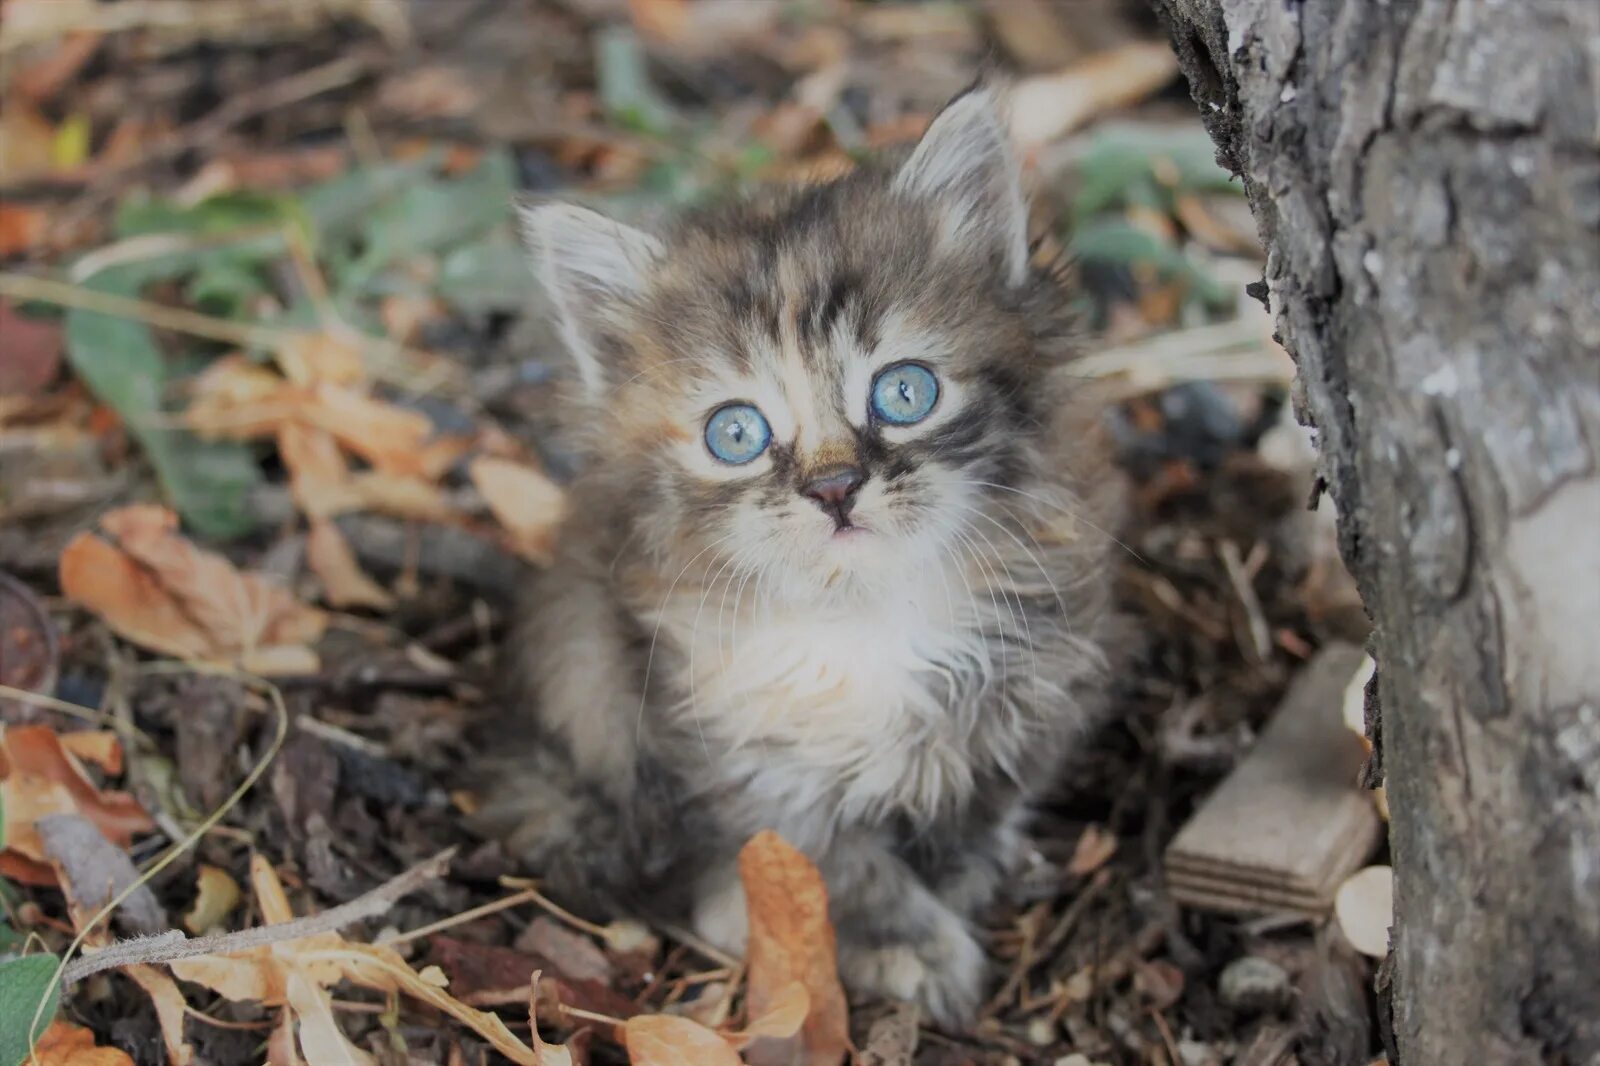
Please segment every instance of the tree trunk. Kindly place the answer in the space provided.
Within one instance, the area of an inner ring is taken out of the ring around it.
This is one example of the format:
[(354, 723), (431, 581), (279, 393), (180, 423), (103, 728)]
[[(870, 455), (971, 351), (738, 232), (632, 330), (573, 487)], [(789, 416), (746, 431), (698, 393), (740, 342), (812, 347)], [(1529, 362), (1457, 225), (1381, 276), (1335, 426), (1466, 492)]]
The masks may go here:
[(1397, 895), (1387, 995), (1395, 1054), (1401, 1064), (1600, 1063), (1600, 102), (1600, 4), (1590, 0), (1156, 0), (1224, 163), (1242, 176), (1269, 254), (1265, 280), (1282, 338), (1299, 364), (1298, 411), (1318, 431), (1323, 479), (1339, 508), (1341, 547), (1375, 623), (1381, 724), (1373, 714), (1391, 808)]

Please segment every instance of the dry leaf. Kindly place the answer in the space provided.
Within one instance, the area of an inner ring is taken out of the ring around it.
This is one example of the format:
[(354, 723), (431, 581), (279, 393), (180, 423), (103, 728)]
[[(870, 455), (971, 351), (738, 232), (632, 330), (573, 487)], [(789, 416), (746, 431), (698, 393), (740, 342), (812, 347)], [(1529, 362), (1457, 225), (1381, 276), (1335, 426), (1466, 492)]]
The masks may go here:
[(1393, 869), (1388, 866), (1376, 865), (1358, 871), (1343, 882), (1336, 893), (1334, 909), (1339, 925), (1345, 936), (1359, 952), (1375, 958), (1383, 958), (1389, 950), (1389, 933), (1393, 918)]
[(214, 361), (190, 383), (191, 401), (184, 414), (184, 423), (199, 435), (209, 438), (250, 439), (272, 434), (310, 404), (311, 398), (307, 391), (289, 386), (282, 377), (240, 355), (233, 355)]
[(846, 999), (838, 977), (835, 934), (828, 917), (828, 894), (822, 877), (810, 860), (772, 831), (766, 830), (753, 837), (739, 853), (739, 870), (747, 900), (750, 930), (747, 958), (748, 1011), (756, 1019), (771, 1012), (793, 981), (803, 984), (809, 995), (809, 1013), (801, 1033), (810, 1064), (839, 1063), (850, 1047)]
[(31, 251), (40, 241), (48, 228), (49, 216), (43, 208), (11, 203), (0, 204), (0, 257), (7, 257)]
[(325, 382), (341, 385), (356, 384), (365, 378), (365, 370), (362, 351), (358, 340), (341, 338), (325, 332), (306, 332), (297, 334), (275, 348), (274, 357), (285, 377), (295, 385), (308, 387)]
[(548, 565), (553, 556), (556, 537), (567, 508), (566, 491), (535, 468), (509, 460), (482, 455), (469, 465), (469, 475), (498, 521), (508, 530), (518, 553), (539, 565)]
[(116, 545), (87, 532), (71, 540), (60, 559), (60, 581), (67, 597), (101, 616), (113, 630), (137, 644), (179, 658), (236, 662), (258, 672), (315, 667), (315, 655), (306, 646), (320, 637), (327, 624), (324, 614), (297, 602), (286, 590), (258, 576), (242, 573), (222, 556), (200, 549), (177, 532), (177, 515), (154, 505), (134, 505), (109, 512), (101, 517), (101, 526), (118, 540)]
[(193, 1062), (194, 1050), (188, 1043), (184, 1035), (185, 1000), (175, 981), (166, 973), (148, 965), (132, 965), (124, 968), (124, 972), (142, 988), (150, 998), (156, 1012), (168, 1058), (168, 1066), (188, 1066)]
[[(349, 485), (359, 507), (401, 518), (436, 521), (444, 521), (453, 518), (455, 512), (439, 487), (417, 477), (376, 470), (355, 473)], [(425, 448), (418, 461), (426, 465), (429, 455)]]
[(540, 1035), (538, 1024), (538, 1006), (541, 971), (535, 970), (530, 977), (528, 1010), (532, 1044), (535, 1056), (536, 1066), (573, 1066), (572, 1052), (568, 1047), (548, 1044)]
[(363, 571), (350, 546), (336, 525), (326, 518), (312, 519), (306, 547), (308, 565), (322, 583), (325, 601), (336, 607), (367, 607), (377, 609), (388, 609), (394, 606), (394, 597)]
[(332, 433), (345, 449), (363, 458), (377, 469), (399, 474), (418, 475), (422, 474), (421, 451), (432, 434), (432, 424), (426, 416), (373, 398), (351, 388), (325, 382), (317, 385), (313, 393), (313, 402), (307, 405), (301, 415), (308, 422)]
[(1118, 845), (1117, 837), (1106, 828), (1092, 824), (1085, 828), (1077, 843), (1067, 867), (1067, 872), (1076, 876), (1086, 876), (1103, 866), (1116, 852)]
[(799, 1032), (810, 1011), (810, 996), (803, 984), (797, 981), (783, 988), (773, 999), (764, 1013), (750, 1020), (741, 1032), (724, 1034), (737, 1047), (742, 1047), (750, 1041), (765, 1037), (787, 1039)]
[(1025, 78), (1015, 86), (1010, 100), (1012, 138), (1025, 152), (1036, 149), (1076, 129), (1095, 116), (1109, 110), (1134, 103), (1168, 84), (1179, 72), (1173, 49), (1164, 42), (1149, 41), (1124, 45), (1089, 57), (1055, 74)]
[(624, 1041), (632, 1066), (741, 1066), (738, 1054), (723, 1037), (687, 1018), (656, 1014), (638, 1016), (628, 1019), (624, 1026)]
[[(137, 800), (127, 793), (99, 789), (53, 731), (45, 725), (0, 727), (0, 793), (4, 798), (5, 839), (8, 850), (38, 864), (48, 859), (36, 827), (38, 819), (53, 814), (79, 814), (91, 821), (105, 838), (125, 849), (136, 834), (154, 831), (154, 823)], [(53, 885), (57, 878), (48, 873), (43, 883)], [(38, 875), (39, 868), (15, 867)]]
[(351, 481), (349, 465), (332, 434), (324, 430), (289, 422), (279, 427), (276, 437), (279, 455), (290, 474), (290, 487), (295, 503), (304, 514), (313, 519), (328, 517), (356, 508), (360, 501)]
[(56, 136), (55, 127), (32, 105), (21, 99), (8, 99), (4, 114), (0, 116), (0, 174), (4, 174), (8, 183), (15, 184), (26, 178), (47, 174), (56, 169), (54, 147)]
[(93, 1034), (88, 1030), (57, 1018), (41, 1036), (28, 1060), (28, 1066), (133, 1066), (133, 1061), (127, 1054), (117, 1049), (96, 1047)]
[(198, 868), (196, 897), (193, 905), (183, 918), (183, 924), (191, 934), (202, 935), (219, 926), (240, 900), (241, 893), (238, 885), (227, 872), (215, 866), (203, 863)]
[(80, 730), (61, 734), (58, 738), (62, 748), (79, 759), (94, 763), (107, 773), (116, 776), (123, 772), (123, 751), (119, 739), (115, 733), (109, 730)]
[(371, 1055), (352, 1044), (339, 1027), (333, 1012), (331, 997), (318, 983), (298, 968), (288, 970), (286, 993), (289, 1005), (299, 1022), (299, 1042), (301, 1052), (309, 1063), (332, 1066), (376, 1066), (376, 1061)]

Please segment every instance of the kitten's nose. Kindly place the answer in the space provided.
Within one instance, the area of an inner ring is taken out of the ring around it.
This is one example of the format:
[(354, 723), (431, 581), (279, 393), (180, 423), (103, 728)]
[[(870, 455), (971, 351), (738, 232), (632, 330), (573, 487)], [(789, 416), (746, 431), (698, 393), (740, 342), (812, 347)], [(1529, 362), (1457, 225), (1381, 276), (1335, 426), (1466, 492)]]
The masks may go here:
[(853, 505), (855, 496), (865, 478), (864, 472), (858, 467), (851, 466), (832, 470), (805, 483), (801, 489), (802, 494), (816, 501), (823, 510), (833, 516), (842, 528), (847, 523), (848, 515)]

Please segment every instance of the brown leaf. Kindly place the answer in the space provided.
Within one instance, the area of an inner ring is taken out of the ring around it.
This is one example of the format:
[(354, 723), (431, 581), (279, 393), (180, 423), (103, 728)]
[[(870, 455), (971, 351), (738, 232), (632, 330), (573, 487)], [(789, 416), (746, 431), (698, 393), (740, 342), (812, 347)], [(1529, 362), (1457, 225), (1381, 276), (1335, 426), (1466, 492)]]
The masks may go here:
[(103, 514), (100, 525), (118, 540), (115, 546), (92, 534), (82, 532), (65, 548), (60, 563), (60, 580), (67, 597), (100, 615), (117, 633), (145, 647), (180, 658), (237, 661), (257, 670), (315, 666), (314, 654), (304, 646), (319, 638), (326, 626), (326, 615), (297, 602), (289, 592), (259, 576), (241, 573), (222, 556), (202, 550), (177, 533), (177, 515), (156, 505), (132, 505)]
[(61, 734), (58, 738), (63, 748), (79, 759), (94, 763), (110, 775), (117, 776), (123, 772), (123, 752), (119, 738), (111, 730), (79, 730)]
[[(0, 258), (12, 256), (31, 251), (43, 238), (48, 228), (49, 216), (44, 208), (14, 203), (0, 203)], [(0, 393), (8, 391), (0, 387)]]
[(295, 503), (304, 514), (313, 519), (328, 517), (356, 508), (361, 500), (352, 485), (349, 465), (331, 432), (287, 421), (277, 429), (277, 444), (279, 455), (290, 474), (290, 487)]
[(490, 456), (480, 456), (469, 465), (469, 475), (498, 521), (507, 529), (519, 554), (540, 565), (547, 565), (552, 560), (556, 538), (567, 509), (566, 491), (535, 468), (509, 460)]
[(377, 469), (399, 474), (418, 475), (422, 473), (421, 452), (432, 433), (432, 424), (426, 416), (376, 399), (349, 387), (323, 381), (314, 388), (313, 400), (301, 414), (305, 420), (333, 434), (345, 449), (363, 458)]
[(754, 1019), (770, 1013), (792, 982), (800, 982), (809, 994), (810, 1010), (801, 1034), (810, 1064), (838, 1063), (850, 1048), (847, 1003), (838, 975), (835, 934), (828, 916), (828, 893), (822, 877), (810, 860), (774, 832), (766, 829), (751, 839), (739, 853), (739, 870), (747, 900), (750, 930), (747, 954), (748, 1011)]
[(96, 1045), (93, 1034), (88, 1030), (57, 1018), (41, 1036), (28, 1060), (28, 1066), (133, 1066), (133, 1060), (125, 1053), (115, 1048), (101, 1048)]
[(184, 424), (205, 438), (251, 439), (274, 433), (310, 404), (311, 398), (308, 391), (291, 387), (278, 375), (241, 355), (231, 355), (215, 361), (189, 383), (190, 404), (184, 414)]
[(90, 820), (109, 841), (125, 849), (136, 834), (154, 831), (154, 823), (136, 799), (126, 793), (100, 790), (88, 777), (78, 760), (63, 748), (59, 737), (46, 725), (25, 725), (0, 728), (0, 788), (5, 794), (6, 846), (37, 862), (47, 858), (34, 826), (38, 818), (51, 814), (80, 814)]
[(334, 523), (324, 518), (312, 519), (306, 546), (308, 564), (321, 582), (326, 602), (336, 607), (365, 607), (384, 610), (394, 607), (394, 597), (363, 571), (347, 541)]
[(275, 349), (274, 357), (285, 377), (294, 385), (308, 387), (325, 382), (337, 385), (354, 385), (365, 378), (364, 360), (359, 341), (353, 338), (342, 338), (326, 332), (302, 332), (294, 335)]
[(723, 1037), (687, 1018), (656, 1014), (637, 1016), (628, 1020), (624, 1027), (624, 1041), (632, 1066), (740, 1066), (740, 1059), (733, 1047)]
[[(5, 358), (0, 360), (0, 395), (24, 395), (42, 392), (56, 379), (63, 350), (62, 327), (55, 321), (18, 315), (9, 301), (0, 300), (0, 336), (4, 342)], [(5, 250), (8, 205), (0, 205), (0, 258), (10, 253)]]
[(798, 1034), (810, 1011), (810, 997), (803, 983), (796, 981), (788, 985), (775, 996), (764, 1013), (750, 1019), (742, 1031), (724, 1034), (737, 1047), (742, 1047), (751, 1040), (766, 1037), (785, 1039)]
[(1086, 876), (1103, 866), (1116, 852), (1118, 845), (1117, 837), (1102, 826), (1091, 824), (1085, 828), (1077, 843), (1067, 867), (1067, 872), (1076, 876)]
[(531, 1033), (531, 1038), (537, 1066), (574, 1066), (572, 1051), (569, 1047), (550, 1044), (544, 1041), (539, 1031), (538, 1019), (539, 975), (536, 971), (531, 978), (528, 1010)]
[(183, 918), (183, 924), (192, 935), (202, 935), (219, 926), (238, 903), (241, 897), (240, 887), (226, 871), (210, 864), (200, 863), (197, 874), (197, 890), (194, 904)]
[(150, 998), (156, 1012), (168, 1058), (169, 1066), (188, 1066), (193, 1062), (194, 1050), (185, 1038), (184, 1023), (186, 1004), (181, 991), (171, 976), (151, 966), (133, 965), (124, 968), (124, 972), (142, 988)]
[(53, 125), (31, 104), (19, 98), (8, 99), (4, 114), (0, 114), (0, 172), (12, 184), (24, 179), (50, 173), (55, 169), (54, 143), (57, 134)]
[(1165, 41), (1140, 41), (1095, 54), (1055, 74), (1025, 78), (1014, 87), (1011, 98), (1011, 134), (1024, 151), (1033, 151), (1081, 126), (1097, 115), (1136, 102), (1161, 88), (1179, 74), (1175, 54)]

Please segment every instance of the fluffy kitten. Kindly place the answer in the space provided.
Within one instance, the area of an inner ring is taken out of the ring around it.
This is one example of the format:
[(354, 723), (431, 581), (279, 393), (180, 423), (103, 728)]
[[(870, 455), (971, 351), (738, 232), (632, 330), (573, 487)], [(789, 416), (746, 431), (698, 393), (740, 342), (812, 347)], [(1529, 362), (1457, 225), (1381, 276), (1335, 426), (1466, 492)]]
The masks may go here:
[(528, 208), (525, 226), (582, 383), (574, 431), (584, 461), (557, 562), (539, 581), (514, 651), (526, 681), (528, 741), (505, 739), (506, 778), (491, 790), (481, 818), (571, 901), (603, 899), (690, 919), (702, 936), (737, 953), (747, 930), (733, 861), (742, 842), (769, 826), (814, 858), (829, 884), (844, 980), (856, 990), (916, 1000), (946, 1024), (970, 1019), (982, 993), (985, 959), (971, 922), (993, 896), (1019, 849), (1021, 806), (1088, 731), (1102, 679), (1113, 480), (1070, 363), (1072, 350), (1058, 275), (1029, 264), (1024, 194), (992, 93), (977, 89), (953, 101), (901, 165), (698, 213), (655, 236), (566, 204)]

